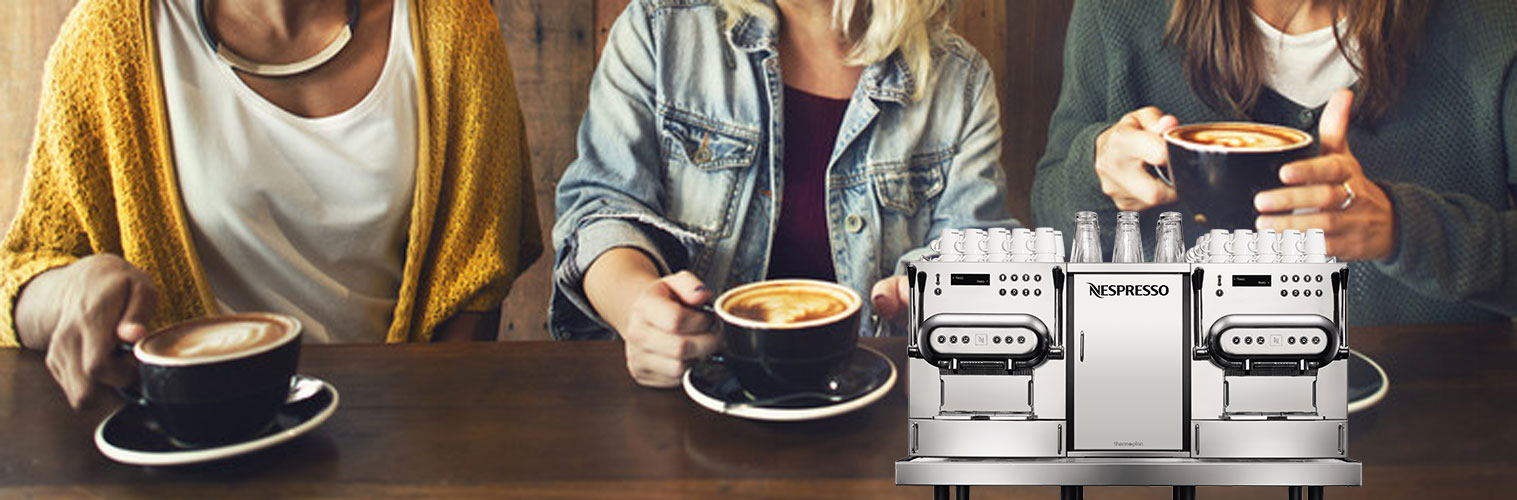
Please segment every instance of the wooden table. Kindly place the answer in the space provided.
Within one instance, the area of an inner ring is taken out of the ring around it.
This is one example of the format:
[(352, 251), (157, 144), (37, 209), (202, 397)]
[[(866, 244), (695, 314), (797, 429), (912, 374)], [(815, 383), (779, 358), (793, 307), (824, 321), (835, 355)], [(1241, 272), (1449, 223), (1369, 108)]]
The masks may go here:
[[(787, 424), (752, 422), (717, 415), (694, 405), (680, 391), (638, 388), (625, 373), (620, 342), (523, 342), (394, 346), (313, 346), (303, 352), (302, 371), (329, 380), (341, 390), (342, 405), (329, 422), (308, 436), (262, 453), (215, 464), (176, 468), (131, 467), (111, 462), (94, 449), (91, 433), (105, 411), (76, 413), (68, 409), (37, 352), (0, 351), (0, 498), (364, 498), (471, 497), (559, 499), (766, 498), (931, 498), (929, 488), (893, 486), (893, 462), (906, 452), (905, 397), (902, 385), (871, 408), (830, 420)], [(1393, 377), (1390, 395), (1380, 406), (1352, 417), (1350, 456), (1365, 463), (1363, 488), (1329, 488), (1328, 498), (1509, 498), (1517, 492), (1517, 330), (1510, 323), (1452, 327), (1360, 328), (1351, 333), (1354, 346), (1380, 361)], [(1057, 488), (975, 488), (973, 498), (1057, 498)], [(1284, 488), (1201, 488), (1201, 498), (1284, 498)], [(1090, 499), (1171, 498), (1164, 488), (1090, 488)], [(892, 354), (898, 366), (904, 361), (904, 339), (865, 339), (865, 343)]]

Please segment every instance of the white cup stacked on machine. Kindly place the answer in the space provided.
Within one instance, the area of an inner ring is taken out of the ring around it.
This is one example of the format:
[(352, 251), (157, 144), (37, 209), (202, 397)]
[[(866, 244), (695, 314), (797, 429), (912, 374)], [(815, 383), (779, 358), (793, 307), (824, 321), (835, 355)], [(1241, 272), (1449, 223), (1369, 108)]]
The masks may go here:
[(963, 232), (957, 229), (950, 228), (946, 228), (941, 231), (940, 238), (931, 241), (929, 245), (929, 249), (938, 255), (936, 260), (948, 262), (955, 262), (963, 260), (964, 247), (963, 242), (964, 236)]
[(1013, 231), (1005, 228), (992, 228), (988, 230), (987, 249), (987, 261), (992, 262), (1012, 262), (1011, 251), (1011, 244), (1014, 233)]
[(1337, 261), (1326, 254), (1325, 234), (1321, 229), (1275, 231), (1270, 229), (1261, 230), (1257, 234), (1247, 228), (1234, 231), (1215, 229), (1197, 239), (1196, 246), (1186, 252), (1187, 260), (1194, 263), (1324, 263)]
[(981, 262), (987, 259), (989, 251), (988, 247), (989, 233), (987, 230), (975, 228), (963, 229), (963, 261), (970, 262)]
[(1024, 228), (998, 228), (982, 229), (974, 228), (960, 229), (946, 228), (941, 231), (940, 237), (931, 241), (927, 247), (936, 254), (935, 260), (945, 262), (1061, 262), (1064, 257), (1063, 243), (1059, 232), (1047, 227), (1042, 227), (1035, 230)]
[[(1255, 231), (1248, 229), (1214, 229), (1196, 239), (1196, 245), (1181, 252), (1181, 261), (1193, 263), (1329, 263), (1337, 260), (1327, 255), (1324, 230), (1318, 229), (1277, 231), (1270, 229)], [(998, 228), (984, 229), (974, 228), (960, 229), (946, 228), (928, 246), (936, 255), (931, 259), (946, 262), (1066, 262), (1066, 252), (1062, 233), (1050, 227), (1028, 228)], [(1077, 233), (1072, 243), (1075, 253), (1068, 258), (1073, 262), (1101, 262), (1099, 230), (1094, 212), (1081, 212), (1077, 220)], [(1164, 228), (1161, 222), (1155, 256), (1161, 255), (1164, 245), (1179, 245), (1179, 241), (1164, 241)], [(1125, 249), (1141, 248), (1141, 240), (1130, 233), (1128, 241), (1119, 241)], [(1169, 238), (1178, 240), (1180, 231), (1175, 228)], [(1131, 226), (1134, 214), (1127, 216)]]

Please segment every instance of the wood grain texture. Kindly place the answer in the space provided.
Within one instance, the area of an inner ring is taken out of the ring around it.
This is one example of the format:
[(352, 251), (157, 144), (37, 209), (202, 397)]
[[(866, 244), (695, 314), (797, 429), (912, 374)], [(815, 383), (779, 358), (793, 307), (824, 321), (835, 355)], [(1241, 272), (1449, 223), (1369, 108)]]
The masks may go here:
[(0, 228), (8, 228), (16, 210), (25, 175), (25, 167), (32, 139), (45, 59), (64, 19), (75, 2), (66, 0), (9, 1), (0, 6), (0, 33), (4, 33), (0, 45), (0, 94), (5, 100), (5, 105), (0, 107)]
[(510, 54), (528, 135), (539, 215), (545, 252), (513, 285), (512, 291), (504, 303), (500, 336), (502, 340), (550, 339), (546, 323), (548, 302), (551, 296), (550, 272), (554, 258), (551, 231), (555, 216), (554, 195), (560, 175), (577, 156), (575, 137), (588, 97), (588, 90), (596, 55), (596, 11), (593, 0), (512, 0), (495, 2), (495, 6)]
[[(307, 436), (271, 450), (215, 464), (176, 468), (128, 467), (107, 460), (94, 449), (90, 435), (103, 413), (69, 411), (38, 352), (0, 350), (0, 463), (0, 498), (535, 498), (552, 499), (799, 498), (927, 498), (925, 487), (894, 487), (893, 465), (906, 451), (906, 400), (902, 384), (870, 408), (832, 419), (799, 423), (760, 423), (721, 416), (693, 405), (680, 391), (640, 388), (622, 370), (620, 342), (520, 342), (470, 345), (308, 346), (302, 354), (302, 371), (330, 381), (341, 390), (342, 406), (328, 422)], [(1504, 324), (1355, 329), (1353, 346), (1380, 361), (1392, 377), (1391, 392), (1380, 405), (1351, 417), (1349, 456), (1364, 463), (1364, 487), (1328, 489), (1333, 499), (1507, 498), (1517, 485), (1517, 423), (1510, 419), (1517, 407), (1517, 325)], [(1171, 494), (1164, 488), (1089, 488), (1093, 499), (1164, 499)], [(976, 487), (974, 498), (1054, 498), (1054, 488)], [(1285, 496), (1282, 488), (1202, 488), (1205, 498), (1271, 499)], [(862, 339), (902, 364), (904, 338)]]

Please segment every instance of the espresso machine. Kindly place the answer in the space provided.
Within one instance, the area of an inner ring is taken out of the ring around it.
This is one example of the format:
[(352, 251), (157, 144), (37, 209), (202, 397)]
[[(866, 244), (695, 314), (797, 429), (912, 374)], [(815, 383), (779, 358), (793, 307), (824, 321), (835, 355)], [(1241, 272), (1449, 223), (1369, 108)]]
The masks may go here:
[[(967, 499), (969, 486), (1060, 486), (1062, 499), (1080, 499), (1085, 486), (1169, 486), (1177, 498), (1195, 498), (1195, 486), (1285, 486), (1291, 498), (1323, 498), (1325, 486), (1358, 486), (1362, 467), (1347, 457), (1347, 266), (1321, 257), (1284, 262), (1259, 262), (1214, 255), (1177, 262), (1065, 262), (1061, 251), (1052, 258), (1042, 253), (996, 254), (959, 256), (948, 250), (908, 264), (910, 320), (908, 344), (908, 455), (895, 463), (897, 485), (932, 485), (937, 498), (947, 499), (949, 487), (956, 485), (959, 499)], [(1061, 237), (1040, 229), (1040, 237)], [(1062, 248), (1062, 241), (1039, 246)]]

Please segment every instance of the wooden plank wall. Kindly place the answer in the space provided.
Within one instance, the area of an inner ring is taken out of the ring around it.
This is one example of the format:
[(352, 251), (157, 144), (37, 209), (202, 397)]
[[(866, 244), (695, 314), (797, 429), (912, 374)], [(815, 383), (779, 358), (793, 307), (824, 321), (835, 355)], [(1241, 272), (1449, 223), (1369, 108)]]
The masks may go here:
[[(589, 79), (609, 27), (629, 0), (495, 0), (495, 10), (509, 47), (531, 146), (539, 210), (547, 249), (552, 247), (546, 238), (553, 219), (553, 193), (560, 174), (575, 156), (574, 136), (586, 102)], [(997, 77), (1005, 145), (1002, 159), (1011, 192), (1010, 209), (1025, 222), (1031, 222), (1028, 198), (1035, 164), (1045, 144), (1047, 120), (1057, 97), (1064, 28), (1073, 0), (1039, 1), (965, 0), (954, 27), (987, 57)], [(0, 45), (0, 88), (10, 105), (0, 108), (0, 226), (9, 226), (21, 185), (45, 54), (73, 0), (10, 2), (0, 9), (5, 34)], [(502, 339), (547, 339), (546, 320), (551, 252), (535, 264), (516, 284), (505, 304)]]

